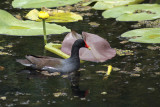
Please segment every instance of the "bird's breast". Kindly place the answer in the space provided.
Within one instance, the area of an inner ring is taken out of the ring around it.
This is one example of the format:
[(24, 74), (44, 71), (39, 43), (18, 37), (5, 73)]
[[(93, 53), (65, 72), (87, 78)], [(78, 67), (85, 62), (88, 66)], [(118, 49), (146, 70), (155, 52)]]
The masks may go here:
[(80, 63), (74, 60), (69, 61), (71, 60), (67, 61), (66, 61), (63, 66), (62, 69), (63, 72), (72, 72), (78, 70), (80, 66)]

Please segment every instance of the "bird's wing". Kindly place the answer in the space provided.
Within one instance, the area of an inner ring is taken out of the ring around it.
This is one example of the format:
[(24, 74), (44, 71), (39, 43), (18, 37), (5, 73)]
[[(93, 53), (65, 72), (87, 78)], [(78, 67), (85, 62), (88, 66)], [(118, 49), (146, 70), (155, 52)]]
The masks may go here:
[(37, 69), (41, 69), (46, 66), (50, 67), (57, 68), (61, 67), (63, 62), (63, 59), (50, 57), (42, 56), (35, 56), (30, 55), (26, 56), (26, 59), (30, 62), (35, 65)]

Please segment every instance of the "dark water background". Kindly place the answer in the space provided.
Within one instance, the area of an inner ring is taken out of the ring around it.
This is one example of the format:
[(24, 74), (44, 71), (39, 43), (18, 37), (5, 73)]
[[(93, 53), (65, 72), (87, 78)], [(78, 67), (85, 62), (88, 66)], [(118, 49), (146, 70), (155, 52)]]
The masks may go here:
[[(130, 25), (134, 23), (117, 22), (113, 19), (104, 19), (101, 15), (101, 11), (90, 10), (94, 15), (89, 17), (85, 16), (83, 21), (76, 22), (64, 24), (68, 29), (73, 29), (79, 33), (83, 31), (93, 33), (101, 36), (109, 41), (111, 47), (126, 50), (126, 49), (134, 51), (134, 55), (130, 56), (117, 56), (112, 59), (102, 63), (87, 62), (81, 65), (81, 68), (86, 69), (75, 75), (68, 78), (63, 78), (60, 76), (55, 76), (49, 77), (41, 75), (40, 73), (32, 72), (21, 73), (21, 70), (25, 68), (16, 62), (16, 59), (23, 58), (26, 54), (41, 55), (45, 55), (55, 57), (59, 57), (54, 54), (44, 50), (43, 37), (17, 37), (0, 35), (0, 39), (5, 41), (0, 43), (0, 46), (5, 46), (9, 44), (14, 46), (11, 48), (7, 48), (3, 51), (13, 54), (11, 55), (0, 55), (0, 66), (6, 67), (4, 71), (0, 71), (0, 97), (6, 96), (6, 100), (0, 100), (0, 107), (13, 107), (11, 106), (20, 107), (37, 107), (49, 107), (56, 106), (73, 107), (75, 106), (80, 107), (84, 106), (115, 107), (156, 107), (160, 106), (160, 75), (156, 75), (160, 72), (160, 58), (159, 60), (160, 54), (159, 50), (151, 50), (146, 47), (149, 46), (160, 46), (159, 44), (150, 44), (132, 43), (120, 44), (121, 41), (125, 40), (125, 38), (121, 38), (120, 35), (125, 32), (132, 29)], [(10, 4), (12, 0), (1, 1), (0, 8), (5, 10), (9, 12), (14, 15), (20, 12), (23, 15), (27, 10), (13, 9)], [(104, 74), (97, 74), (96, 71), (103, 70), (107, 71), (105, 64), (110, 64), (115, 67), (119, 67), (120, 71), (112, 71), (110, 76), (107, 80), (103, 80)], [(49, 39), (50, 42), (54, 42), (56, 40), (62, 41), (66, 34), (50, 36)], [(133, 70), (137, 67), (143, 70), (137, 73), (141, 76), (136, 77), (132, 77), (131, 74), (136, 72)], [(98, 27), (93, 27), (88, 24), (90, 22), (96, 22), (101, 25)], [(53, 93), (58, 93), (56, 92), (60, 92), (64, 93), (64, 96), (54, 97)], [(101, 93), (105, 92), (108, 94), (102, 95)], [(88, 92), (85, 97), (83, 96)], [(127, 73), (123, 73), (124, 70)]]

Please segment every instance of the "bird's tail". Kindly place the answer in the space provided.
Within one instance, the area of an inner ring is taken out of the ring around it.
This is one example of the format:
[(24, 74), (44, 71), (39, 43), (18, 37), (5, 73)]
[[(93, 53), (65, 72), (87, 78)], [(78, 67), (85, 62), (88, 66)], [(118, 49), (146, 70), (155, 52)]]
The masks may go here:
[(18, 59), (15, 61), (25, 66), (30, 67), (32, 65), (31, 61), (30, 63), (27, 59)]

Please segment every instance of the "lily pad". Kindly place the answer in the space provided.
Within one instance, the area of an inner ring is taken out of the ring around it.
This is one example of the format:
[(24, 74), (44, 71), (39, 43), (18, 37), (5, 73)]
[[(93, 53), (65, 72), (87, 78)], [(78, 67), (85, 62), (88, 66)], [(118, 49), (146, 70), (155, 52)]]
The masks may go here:
[(102, 14), (104, 18), (116, 18), (117, 21), (138, 21), (147, 20), (151, 20), (155, 19), (160, 18), (160, 5), (156, 4), (137, 4), (135, 5), (123, 6), (117, 7), (104, 11)]
[[(30, 36), (43, 35), (43, 29), (42, 24), (41, 22), (25, 21), (19, 20), (14, 17), (9, 13), (3, 10), (0, 10), (0, 34), (12, 35), (17, 36)], [(54, 24), (50, 24), (46, 23), (46, 26), (47, 34), (60, 34), (65, 32), (69, 32), (70, 30), (65, 27), (63, 27), (59, 25)]]
[(88, 5), (94, 2), (96, 2), (96, 4), (91, 8), (98, 10), (104, 10), (112, 8), (119, 6), (129, 5), (139, 3), (145, 0), (92, 0), (94, 1), (89, 1), (89, 2), (84, 4), (84, 5)]
[[(46, 18), (46, 22), (74, 22), (79, 20), (83, 20), (82, 16), (79, 15), (72, 12), (60, 10), (52, 9), (46, 9), (48, 8), (44, 9), (47, 11), (45, 12), (48, 12), (50, 16), (47, 20)], [(38, 15), (39, 11), (35, 9), (32, 10), (24, 17), (31, 20), (41, 21), (42, 20), (38, 18)]]
[(145, 28), (141, 29), (138, 29), (129, 31), (122, 34), (121, 37), (128, 37), (129, 39), (129, 41), (133, 42), (148, 43), (160, 43), (160, 28)]
[(69, 5), (77, 3), (83, 0), (15, 0), (12, 2), (12, 6), (15, 8), (40, 8), (44, 6), (47, 7), (55, 7)]

